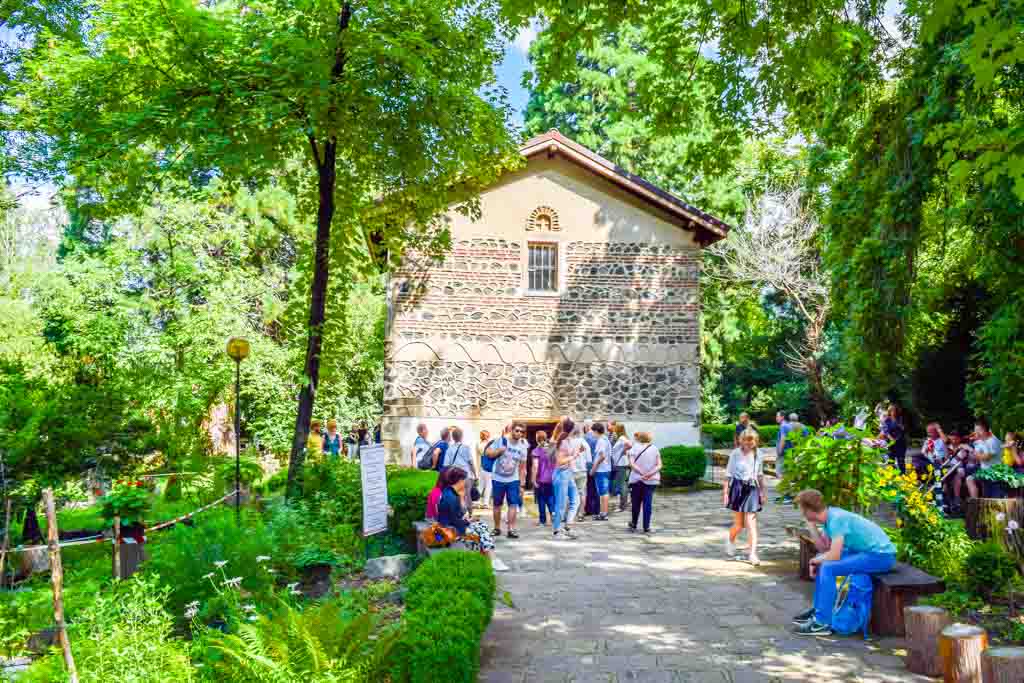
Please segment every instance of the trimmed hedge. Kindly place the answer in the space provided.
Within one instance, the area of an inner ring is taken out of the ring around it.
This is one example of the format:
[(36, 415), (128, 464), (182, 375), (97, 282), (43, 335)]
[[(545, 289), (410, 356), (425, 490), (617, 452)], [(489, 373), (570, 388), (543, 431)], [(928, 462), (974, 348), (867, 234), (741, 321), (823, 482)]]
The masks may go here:
[(481, 638), (493, 614), (496, 584), (490, 559), (479, 553), (456, 551), (436, 553), (418, 567), (407, 580), (406, 610), (399, 625), (397, 638), (383, 666), (382, 677), (397, 683), (432, 683), (438, 680), (454, 683), (472, 683), (478, 679)]
[(662, 465), (661, 477), (663, 486), (689, 486), (702, 477), (706, 470), (706, 456), (703, 447), (693, 446), (675, 445), (661, 449)]
[(388, 467), (388, 501), (394, 513), (390, 521), (391, 530), (415, 544), (413, 523), (424, 518), (428, 496), (437, 481), (437, 471), (424, 471), (408, 468)]
[[(735, 423), (731, 424), (701, 424), (701, 431), (703, 435), (711, 437), (715, 448), (732, 448), (735, 431)], [(779, 425), (756, 425), (760, 436), (761, 446), (774, 446), (778, 437)]]

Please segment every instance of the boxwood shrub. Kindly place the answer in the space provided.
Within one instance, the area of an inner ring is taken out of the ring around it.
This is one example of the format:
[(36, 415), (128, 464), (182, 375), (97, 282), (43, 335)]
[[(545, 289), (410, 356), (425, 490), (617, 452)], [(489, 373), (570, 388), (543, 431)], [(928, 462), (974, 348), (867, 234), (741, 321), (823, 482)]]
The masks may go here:
[(661, 476), (663, 486), (689, 486), (699, 479), (705, 474), (706, 466), (706, 456), (703, 447), (678, 445), (661, 448), (662, 466)]
[(388, 678), (395, 683), (430, 683), (439, 680), (455, 683), (470, 683), (478, 679), (481, 638), (493, 614), (495, 582), (490, 559), (480, 553), (449, 551), (432, 555), (407, 579), (406, 608), (398, 628), (398, 636), (384, 664), (381, 678)]
[(427, 499), (437, 480), (437, 472), (395, 467), (388, 469), (388, 501), (394, 513), (390, 521), (391, 530), (415, 545), (413, 522), (424, 519), (426, 509)]
[[(715, 448), (732, 448), (735, 432), (735, 424), (718, 424), (709, 423), (701, 425), (702, 434), (711, 437)], [(757, 425), (757, 429), (760, 435), (761, 446), (774, 446), (778, 437), (779, 425)]]

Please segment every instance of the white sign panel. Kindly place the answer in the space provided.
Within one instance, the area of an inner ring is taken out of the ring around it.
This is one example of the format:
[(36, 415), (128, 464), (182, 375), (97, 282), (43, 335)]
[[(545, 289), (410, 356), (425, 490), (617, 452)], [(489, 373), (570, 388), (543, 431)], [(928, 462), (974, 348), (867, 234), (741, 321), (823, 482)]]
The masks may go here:
[(383, 445), (362, 446), (360, 455), (363, 507), (363, 536), (369, 536), (387, 530), (388, 520), (388, 503), (385, 461), (385, 451)]

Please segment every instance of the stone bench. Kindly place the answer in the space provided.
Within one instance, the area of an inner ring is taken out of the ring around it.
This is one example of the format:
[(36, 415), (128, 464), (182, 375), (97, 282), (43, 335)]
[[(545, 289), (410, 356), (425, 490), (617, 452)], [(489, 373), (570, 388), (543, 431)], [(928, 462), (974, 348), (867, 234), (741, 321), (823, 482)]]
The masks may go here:
[(424, 544), (421, 537), (421, 533), (429, 528), (434, 522), (430, 520), (421, 520), (413, 523), (413, 527), (416, 533), (417, 555), (428, 557), (440, 552), (451, 551), (469, 551), (460, 542), (450, 547), (429, 547)]

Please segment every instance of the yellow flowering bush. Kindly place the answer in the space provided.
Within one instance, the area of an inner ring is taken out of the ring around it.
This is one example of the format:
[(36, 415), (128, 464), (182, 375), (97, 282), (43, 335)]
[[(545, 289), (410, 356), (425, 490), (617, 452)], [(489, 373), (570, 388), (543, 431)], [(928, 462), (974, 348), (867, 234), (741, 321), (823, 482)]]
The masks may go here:
[(948, 580), (957, 580), (962, 577), (965, 560), (973, 545), (962, 526), (945, 519), (936, 508), (933, 495), (930, 489), (922, 490), (923, 483), (914, 470), (902, 474), (892, 467), (879, 467), (878, 485), (883, 498), (894, 504), (898, 516), (896, 529), (889, 532), (897, 546), (899, 559)]

